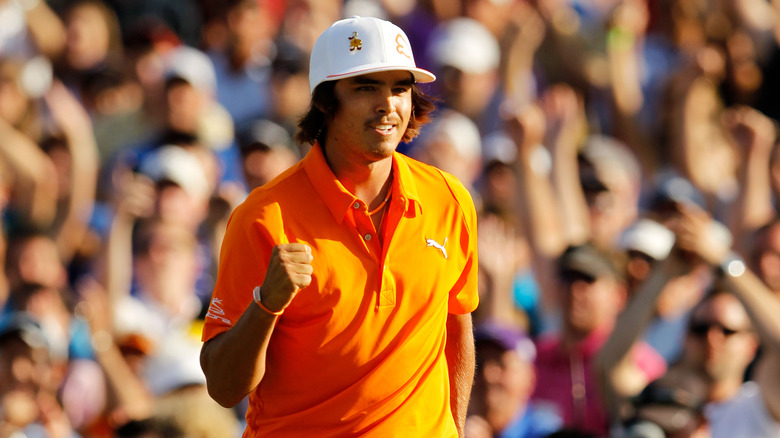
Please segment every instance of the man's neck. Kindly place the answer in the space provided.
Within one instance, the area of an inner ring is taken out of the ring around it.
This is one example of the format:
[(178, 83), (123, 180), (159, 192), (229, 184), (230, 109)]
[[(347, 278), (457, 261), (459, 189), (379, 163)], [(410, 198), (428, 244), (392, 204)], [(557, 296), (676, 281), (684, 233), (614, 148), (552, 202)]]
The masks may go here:
[(327, 163), (337, 178), (348, 191), (367, 204), (370, 211), (381, 203), (389, 193), (392, 180), (392, 156), (373, 162), (356, 163), (342, 156), (332, 156), (328, 154), (328, 149), (322, 144), (321, 146)]
[(709, 401), (718, 403), (728, 400), (736, 395), (742, 384), (742, 380), (737, 378), (733, 379), (725, 379), (718, 381), (712, 382), (709, 393)]

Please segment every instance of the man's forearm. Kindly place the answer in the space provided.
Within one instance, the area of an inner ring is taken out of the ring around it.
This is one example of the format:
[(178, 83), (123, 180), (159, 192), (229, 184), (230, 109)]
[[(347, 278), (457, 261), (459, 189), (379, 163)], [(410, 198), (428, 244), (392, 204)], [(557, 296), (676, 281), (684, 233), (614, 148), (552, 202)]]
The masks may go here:
[(467, 411), (475, 370), (475, 351), (472, 327), (471, 314), (459, 315), (449, 314), (447, 322), (447, 342), (445, 352), (448, 364), (450, 385), (450, 401), (452, 413), (458, 430), (459, 436), (463, 437)]
[(224, 407), (232, 407), (257, 386), (265, 373), (265, 359), (270, 337), (276, 322), (276, 316), (266, 313), (253, 303), (248, 308), (234, 327), (204, 343), (201, 353), (201, 366), (207, 379), (207, 388), (212, 398)]

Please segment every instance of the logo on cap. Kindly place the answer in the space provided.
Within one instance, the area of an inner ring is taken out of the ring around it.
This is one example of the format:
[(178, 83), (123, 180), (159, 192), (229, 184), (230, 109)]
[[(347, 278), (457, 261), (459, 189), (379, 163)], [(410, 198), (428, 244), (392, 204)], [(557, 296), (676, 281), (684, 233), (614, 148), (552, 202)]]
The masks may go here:
[(405, 51), (407, 47), (407, 45), (406, 41), (403, 36), (399, 33), (398, 33), (395, 39), (395, 40), (397, 44), (396, 48), (397, 52), (405, 56), (410, 59), (412, 59), (410, 55)]
[(356, 50), (362, 50), (362, 40), (356, 37), (358, 36), (357, 32), (353, 32), (351, 36), (347, 38), (350, 40), (350, 49), (349, 47), (350, 52), (354, 52)]

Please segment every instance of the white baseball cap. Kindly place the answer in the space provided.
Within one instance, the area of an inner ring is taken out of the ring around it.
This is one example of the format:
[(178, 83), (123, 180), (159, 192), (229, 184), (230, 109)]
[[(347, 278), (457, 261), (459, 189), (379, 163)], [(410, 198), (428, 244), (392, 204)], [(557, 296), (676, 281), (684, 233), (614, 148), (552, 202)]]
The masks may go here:
[(399, 27), (392, 23), (378, 18), (353, 16), (353, 17), (335, 22), (318, 37), (311, 54), (309, 80), (311, 93), (322, 82), (352, 77), (375, 72), (405, 70), (413, 74), (416, 82), (425, 83), (435, 81), (435, 76), (431, 72), (416, 67), (411, 47), (407, 36)]
[(436, 67), (448, 66), (456, 68), (462, 72), (479, 74), (498, 69), (500, 61), (500, 47), (498, 42), (491, 32), (477, 20), (463, 17), (441, 23), (433, 30), (430, 40), (427, 53)]
[(209, 197), (211, 190), (209, 186), (207, 173), (202, 163), (196, 155), (182, 147), (175, 145), (164, 145), (143, 159), (140, 165), (140, 171), (156, 182), (167, 180), (173, 182), (197, 199), (205, 199)]
[(178, 78), (183, 79), (193, 86), (212, 96), (216, 94), (217, 82), (215, 69), (211, 60), (206, 54), (199, 50), (191, 47), (182, 45), (175, 48), (164, 57), (164, 63), (165, 67), (164, 74), (165, 79)]

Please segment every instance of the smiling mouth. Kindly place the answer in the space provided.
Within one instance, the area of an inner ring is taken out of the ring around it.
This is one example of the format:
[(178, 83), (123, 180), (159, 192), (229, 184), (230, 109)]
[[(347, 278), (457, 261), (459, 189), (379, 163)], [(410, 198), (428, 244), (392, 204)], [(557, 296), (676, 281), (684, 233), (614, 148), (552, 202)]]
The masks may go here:
[(371, 126), (374, 130), (382, 134), (389, 134), (394, 130), (395, 126), (396, 125), (390, 124), (375, 124)]

